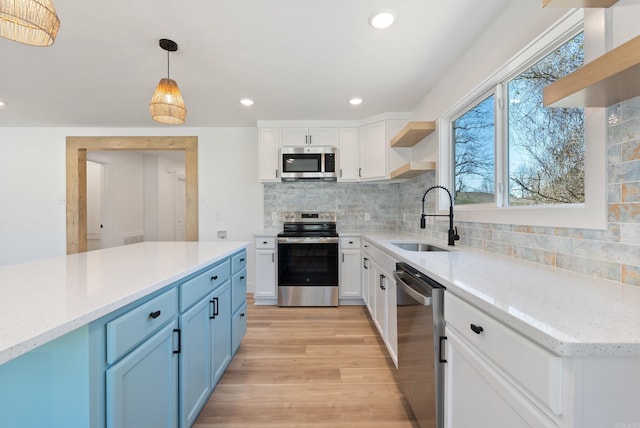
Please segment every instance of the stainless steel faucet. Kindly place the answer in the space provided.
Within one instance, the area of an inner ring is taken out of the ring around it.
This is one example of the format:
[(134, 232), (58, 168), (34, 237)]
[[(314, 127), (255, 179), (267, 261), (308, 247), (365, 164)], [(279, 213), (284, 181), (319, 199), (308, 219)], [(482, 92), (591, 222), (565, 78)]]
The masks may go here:
[[(443, 186), (437, 185), (431, 187), (427, 189), (423, 195), (422, 200), (422, 210), (420, 224), (420, 229), (425, 229), (426, 225), (425, 216), (442, 217), (449, 217), (448, 244), (450, 246), (455, 246), (455, 241), (461, 239), (457, 232), (457, 226), (454, 230), (453, 221), (453, 199), (450, 191)], [(425, 214), (425, 202), (426, 196), (432, 189), (442, 189), (446, 191), (449, 197), (450, 203), (449, 214)]]

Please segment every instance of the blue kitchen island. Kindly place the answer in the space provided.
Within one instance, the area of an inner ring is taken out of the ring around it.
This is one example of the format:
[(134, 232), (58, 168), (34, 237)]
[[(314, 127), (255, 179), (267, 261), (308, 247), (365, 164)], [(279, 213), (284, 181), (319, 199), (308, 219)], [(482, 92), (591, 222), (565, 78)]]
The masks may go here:
[(0, 267), (0, 426), (6, 428), (21, 427), (166, 427), (189, 426), (194, 422), (239, 346), (246, 331), (246, 249), (248, 242), (149, 242)]

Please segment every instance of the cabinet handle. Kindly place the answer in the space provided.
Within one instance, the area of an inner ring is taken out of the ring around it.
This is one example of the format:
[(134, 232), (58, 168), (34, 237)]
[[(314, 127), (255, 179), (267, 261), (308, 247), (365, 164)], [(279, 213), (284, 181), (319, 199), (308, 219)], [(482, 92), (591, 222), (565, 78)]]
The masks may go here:
[(344, 253), (342, 253), (342, 261), (344, 264), (345, 258)]
[(349, 244), (353, 244), (354, 242), (353, 241), (349, 241)]
[(278, 171), (276, 168), (275, 173), (275, 178), (278, 178)]
[(365, 257), (364, 259), (363, 257), (363, 267), (364, 269), (368, 269), (368, 263), (367, 265), (368, 260), (369, 259)]
[(382, 290), (386, 290), (386, 286), (384, 284), (385, 275), (384, 274), (380, 274), (380, 287)]
[(361, 177), (362, 177), (362, 172), (361, 174), (362, 168), (358, 168), (358, 176)]
[(154, 319), (158, 318), (161, 314), (161, 311), (159, 310), (152, 312), (149, 315), (150, 318)]
[(269, 241), (263, 241), (263, 243), (265, 246), (268, 242)]
[(342, 178), (343, 174), (342, 169), (341, 167), (340, 171), (339, 175), (340, 173), (340, 178)]
[(245, 316), (245, 313), (241, 313), (240, 316), (243, 317)]
[(244, 262), (245, 260), (246, 259), (242, 258), (241, 257), (240, 262)]
[(442, 363), (447, 363), (447, 361), (446, 359), (442, 357), (443, 343), (446, 339), (447, 341), (447, 336), (440, 336), (439, 339), (439, 352), (438, 350), (439, 358), (439, 362)]
[(180, 354), (181, 352), (181, 330), (179, 329), (174, 329), (173, 331), (174, 335), (174, 339), (176, 334), (177, 334), (177, 350), (174, 349), (173, 352), (175, 354)]
[(481, 334), (484, 331), (482, 326), (479, 326), (474, 324), (470, 324), (470, 327), (473, 332), (477, 334)]
[(211, 277), (211, 281), (214, 281), (218, 279), (218, 276), (216, 275)]
[(244, 280), (245, 278), (245, 276), (241, 276), (240, 279), (240, 280)]
[(275, 255), (276, 254), (272, 253), (272, 262), (275, 262)]
[(216, 316), (219, 315), (218, 308), (218, 297), (216, 297), (211, 299), (210, 302), (212, 305), (212, 315), (210, 315), (209, 319), (215, 319)]

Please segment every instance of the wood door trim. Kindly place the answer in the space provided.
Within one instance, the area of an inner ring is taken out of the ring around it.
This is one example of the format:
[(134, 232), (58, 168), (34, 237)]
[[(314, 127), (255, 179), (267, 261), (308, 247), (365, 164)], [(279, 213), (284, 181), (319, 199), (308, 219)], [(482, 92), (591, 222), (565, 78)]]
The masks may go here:
[(86, 151), (109, 150), (181, 150), (185, 152), (185, 218), (185, 240), (190, 241), (198, 241), (198, 224), (198, 137), (194, 136), (159, 137), (78, 137), (66, 137), (66, 217), (67, 255), (87, 251), (86, 182)]

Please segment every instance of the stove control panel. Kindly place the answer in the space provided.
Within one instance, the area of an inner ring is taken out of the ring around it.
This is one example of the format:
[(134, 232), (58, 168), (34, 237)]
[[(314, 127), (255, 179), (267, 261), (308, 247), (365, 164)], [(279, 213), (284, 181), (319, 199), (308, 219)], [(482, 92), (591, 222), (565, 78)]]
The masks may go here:
[(293, 223), (316, 222), (336, 222), (336, 212), (284, 212), (283, 217), (285, 222)]

